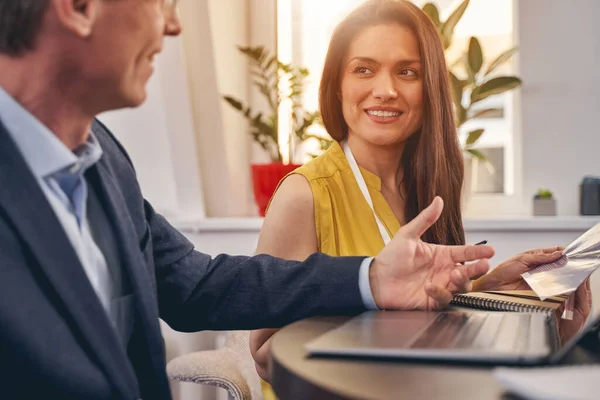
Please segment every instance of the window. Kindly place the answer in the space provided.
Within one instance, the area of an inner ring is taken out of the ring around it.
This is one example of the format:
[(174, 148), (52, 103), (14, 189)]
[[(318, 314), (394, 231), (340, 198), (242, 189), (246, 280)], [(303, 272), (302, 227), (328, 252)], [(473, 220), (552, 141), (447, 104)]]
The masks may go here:
[[(277, 22), (280, 27), (284, 25), (292, 28), (278, 30), (278, 46), (280, 54), (287, 53), (294, 64), (304, 66), (311, 72), (305, 88), (304, 103), (306, 109), (313, 110), (318, 109), (318, 89), (320, 76), (331, 34), (336, 25), (352, 10), (365, 1), (362, 0), (326, 1), (320, 0), (279, 0), (278, 5), (280, 9), (279, 16), (290, 20)], [(476, 193), (490, 193), (513, 194), (514, 185), (513, 107), (512, 94), (506, 93), (487, 98), (478, 105), (478, 109), (491, 108), (495, 110), (484, 118), (473, 119), (464, 124), (460, 132), (461, 142), (465, 141), (467, 132), (479, 128), (486, 129), (476, 147), (487, 155), (492, 168), (488, 168), (485, 164), (476, 161), (467, 163), (466, 173), (471, 174), (472, 190)], [(462, 51), (467, 48), (470, 36), (476, 36), (480, 41), (484, 55), (484, 67), (504, 51), (513, 47), (513, 0), (471, 0), (465, 13), (455, 30), (453, 45), (445, 52), (450, 66)], [(443, 21), (463, 0), (431, 0), (437, 5)], [(514, 74), (512, 63), (508, 61), (495, 74)], [(423, 6), (427, 0), (413, 0), (419, 6)], [(315, 151), (309, 146), (304, 152)]]

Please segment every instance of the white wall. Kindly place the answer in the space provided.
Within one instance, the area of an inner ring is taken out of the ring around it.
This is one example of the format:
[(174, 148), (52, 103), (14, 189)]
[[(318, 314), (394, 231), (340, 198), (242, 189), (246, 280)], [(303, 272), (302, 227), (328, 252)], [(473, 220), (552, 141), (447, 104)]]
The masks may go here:
[(529, 213), (532, 195), (539, 187), (548, 187), (556, 193), (559, 214), (570, 215), (579, 213), (578, 185), (584, 174), (600, 175), (600, 131), (598, 120), (600, 105), (600, 27), (597, 20), (600, 15), (600, 0), (518, 0), (517, 5), (518, 28), (520, 47), (518, 59), (519, 71), (524, 83), (521, 92), (521, 138), (522, 144), (524, 209)]
[[(247, 0), (209, 0), (209, 9), (216, 67), (217, 88), (219, 95), (232, 95), (247, 104), (249, 98), (248, 94), (249, 86), (247, 59), (238, 51), (237, 46), (247, 46), (249, 42), (249, 28), (248, 24), (249, 12)], [(247, 122), (243, 116), (223, 101), (220, 101), (222, 124), (222, 133), (227, 151), (227, 165), (230, 183), (234, 197), (227, 214), (221, 214), (221, 216), (248, 216), (256, 213), (251, 190), (250, 159), (251, 140), (249, 135)]]
[[(217, 66), (214, 56), (215, 49), (213, 41), (215, 36), (211, 30), (211, 25), (208, 1), (186, 0), (181, 2), (180, 9), (180, 15), (184, 29), (183, 34), (183, 43), (185, 51), (185, 62), (187, 69), (189, 84), (188, 88), (192, 107), (203, 183), (204, 193), (218, 193), (223, 196), (205, 196), (206, 215), (211, 216), (227, 215), (233, 207), (232, 183), (228, 173), (228, 159), (226, 142), (223, 133), (223, 127), (216, 70)], [(223, 21), (222, 24), (235, 26), (236, 22), (233, 18), (229, 21)]]

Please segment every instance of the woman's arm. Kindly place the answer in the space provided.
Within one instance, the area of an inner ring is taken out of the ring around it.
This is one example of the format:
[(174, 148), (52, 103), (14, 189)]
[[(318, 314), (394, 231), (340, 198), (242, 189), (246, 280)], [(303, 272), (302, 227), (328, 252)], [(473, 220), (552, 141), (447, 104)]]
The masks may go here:
[[(312, 254), (318, 251), (318, 247), (314, 214), (314, 205), (311, 187), (306, 178), (300, 175), (294, 174), (286, 178), (281, 184), (273, 198), (262, 226), (257, 247), (257, 254), (267, 254), (286, 259), (302, 261)], [(255, 361), (257, 372), (264, 380), (269, 381), (268, 364), (270, 356), (270, 338), (278, 329), (264, 329), (251, 332), (250, 339), (250, 345), (251, 353)]]

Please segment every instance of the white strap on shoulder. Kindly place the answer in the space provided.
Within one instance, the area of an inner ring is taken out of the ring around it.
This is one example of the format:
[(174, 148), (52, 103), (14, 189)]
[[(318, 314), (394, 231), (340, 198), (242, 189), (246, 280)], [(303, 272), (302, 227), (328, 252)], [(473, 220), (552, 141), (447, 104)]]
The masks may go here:
[(343, 149), (351, 169), (357, 182), (360, 189), (365, 199), (369, 205), (372, 211), (379, 229), (382, 238), (385, 245), (387, 245), (391, 240), (391, 238), (382, 222), (375, 212), (373, 203), (365, 181), (354, 157), (346, 141), (343, 141)]

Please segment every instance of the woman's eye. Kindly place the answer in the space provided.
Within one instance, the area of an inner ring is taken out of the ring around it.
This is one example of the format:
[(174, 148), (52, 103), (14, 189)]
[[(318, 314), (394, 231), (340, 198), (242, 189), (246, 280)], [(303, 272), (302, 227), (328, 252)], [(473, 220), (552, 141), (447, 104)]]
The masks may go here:
[(357, 67), (354, 69), (354, 73), (361, 74), (367, 74), (371, 72), (371, 70), (369, 68), (365, 67)]
[(415, 71), (411, 69), (404, 69), (400, 70), (400, 75), (412, 77), (417, 75), (416, 71)]

